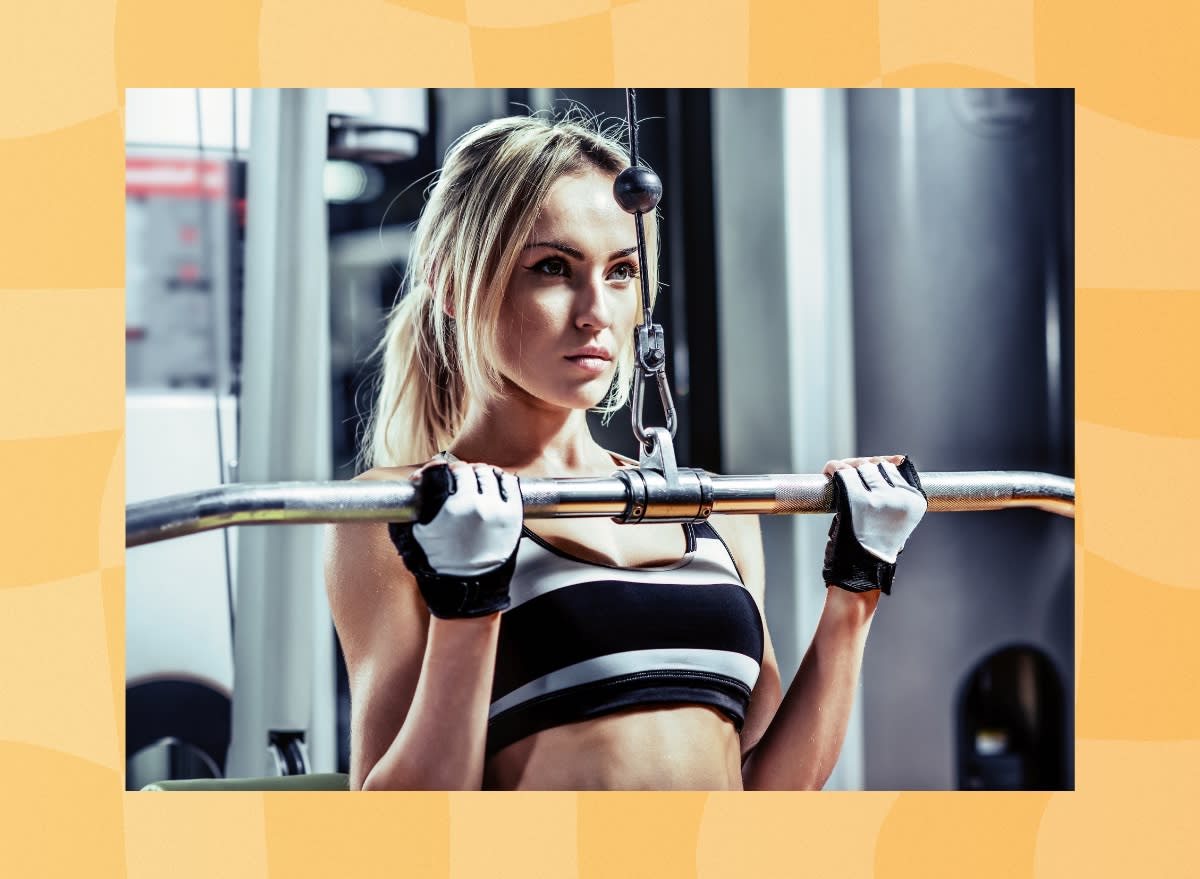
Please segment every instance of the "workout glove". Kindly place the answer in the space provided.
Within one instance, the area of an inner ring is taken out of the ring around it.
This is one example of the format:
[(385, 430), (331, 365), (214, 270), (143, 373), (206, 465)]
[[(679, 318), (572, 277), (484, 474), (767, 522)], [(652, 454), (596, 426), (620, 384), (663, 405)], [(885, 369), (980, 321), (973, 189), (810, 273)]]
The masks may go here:
[(890, 595), (898, 555), (927, 509), (927, 502), (916, 468), (906, 457), (899, 468), (889, 462), (871, 463), (835, 471), (833, 478), (835, 513), (825, 553), (823, 573), (826, 584), (857, 592), (879, 589)]
[(439, 463), (422, 469), (414, 478), (418, 486), (419, 517), (417, 523), (389, 523), (389, 535), (408, 569), (412, 572), (432, 614), (441, 618), (464, 618), (484, 616), (504, 610), (510, 605), (509, 584), (514, 570), (523, 517), (522, 499), (517, 478), (489, 466)]

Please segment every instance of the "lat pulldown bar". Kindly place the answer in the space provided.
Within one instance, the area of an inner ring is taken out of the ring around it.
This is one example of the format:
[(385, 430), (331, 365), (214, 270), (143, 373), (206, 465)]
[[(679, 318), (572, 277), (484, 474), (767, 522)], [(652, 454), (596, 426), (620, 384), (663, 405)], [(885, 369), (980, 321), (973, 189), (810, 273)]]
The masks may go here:
[[(831, 482), (822, 474), (716, 476), (693, 470), (679, 472), (694, 475), (669, 485), (658, 472), (643, 469), (620, 472), (640, 475), (634, 478), (525, 478), (520, 481), (526, 518), (609, 517), (649, 521), (677, 521), (704, 518), (708, 513), (789, 514), (833, 512)], [(133, 504), (126, 509), (126, 546), (132, 547), (233, 525), (317, 523), (356, 521), (412, 521), (418, 516), (416, 483), (411, 481), (238, 484)], [(931, 511), (972, 511), (1031, 507), (1067, 517), (1074, 517), (1074, 479), (1031, 471), (978, 471), (974, 472), (929, 472), (920, 474)]]

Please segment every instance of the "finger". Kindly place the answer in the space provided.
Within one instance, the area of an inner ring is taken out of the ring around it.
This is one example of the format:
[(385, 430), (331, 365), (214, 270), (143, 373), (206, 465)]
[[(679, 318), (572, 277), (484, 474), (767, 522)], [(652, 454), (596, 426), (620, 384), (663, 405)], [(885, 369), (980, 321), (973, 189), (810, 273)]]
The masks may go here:
[(856, 468), (865, 485), (872, 491), (886, 490), (889, 486), (883, 475), (879, 462), (869, 461)]
[(915, 491), (893, 461), (887, 460), (880, 465), (885, 476), (891, 485), (901, 488), (908, 489)]
[(912, 459), (906, 456), (898, 466), (897, 468), (907, 483), (923, 495), (926, 494), (918, 471), (916, 466)]
[(849, 467), (857, 468), (865, 464), (878, 462), (878, 457), (862, 456), (857, 456), (844, 459), (840, 462)]
[(419, 480), (426, 474), (439, 469), (449, 469), (449, 463), (439, 458), (434, 458), (417, 467), (410, 475), (410, 479)]
[(494, 473), (494, 468), (489, 465), (477, 464), (472, 467), (477, 493), (485, 500), (500, 502), (499, 485)]
[(448, 470), (452, 482), (447, 507), (453, 512), (461, 512), (473, 506), (474, 500), (478, 493), (473, 466), (460, 462), (453, 462), (448, 465)]
[(855, 465), (851, 463), (851, 459), (833, 459), (826, 462), (822, 471), (825, 476), (832, 476), (837, 470), (846, 469), (853, 469)]
[(500, 487), (505, 497), (504, 504), (506, 513), (515, 521), (515, 526), (519, 529), (524, 523), (523, 498), (519, 481), (515, 475), (499, 472)]
[(856, 468), (869, 463), (881, 463), (887, 460), (899, 466), (905, 459), (906, 455), (898, 454), (897, 455), (873, 456), (861, 456), (842, 459), (834, 459), (826, 462), (822, 472), (826, 475), (831, 475), (835, 470), (850, 467)]
[(857, 502), (866, 500), (869, 490), (857, 468), (851, 467), (844, 467), (836, 470), (833, 478), (838, 482), (845, 494), (847, 499)]
[(473, 475), (474, 469), (473, 465), (459, 461), (448, 463), (449, 469), (454, 476), (456, 484), (456, 488), (464, 490), (469, 490), (473, 483), (474, 477)]
[(456, 493), (456, 480), (452, 469), (443, 463), (421, 469), (418, 485), (420, 504), (418, 522), (423, 525), (429, 524), (432, 520)]
[(519, 506), (523, 506), (523, 500), (518, 479), (516, 476), (503, 471), (498, 470), (496, 473), (499, 484), (501, 499), (507, 503), (514, 503)]

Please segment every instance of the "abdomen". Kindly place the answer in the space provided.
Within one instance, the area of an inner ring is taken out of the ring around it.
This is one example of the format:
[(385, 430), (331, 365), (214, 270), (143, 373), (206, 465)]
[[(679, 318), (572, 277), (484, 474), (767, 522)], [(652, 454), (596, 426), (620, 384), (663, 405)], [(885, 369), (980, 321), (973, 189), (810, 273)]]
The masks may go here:
[(633, 710), (547, 729), (505, 747), (490, 758), (485, 769), (485, 787), (491, 789), (564, 790), (741, 790), (740, 738), (732, 722), (719, 712), (703, 706), (685, 705)]

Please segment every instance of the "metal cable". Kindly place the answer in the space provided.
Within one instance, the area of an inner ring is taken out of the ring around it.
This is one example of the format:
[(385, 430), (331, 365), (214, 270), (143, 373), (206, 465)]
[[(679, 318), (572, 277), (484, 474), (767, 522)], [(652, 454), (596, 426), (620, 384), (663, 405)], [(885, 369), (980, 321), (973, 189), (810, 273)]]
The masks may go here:
[[(217, 306), (216, 268), (212, 255), (212, 221), (205, 189), (206, 159), (203, 130), (202, 91), (198, 88), (194, 89), (195, 102), (201, 222), (201, 275), (208, 279), (212, 338), (213, 380), (219, 484), (225, 486), (227, 461), (224, 446), (221, 395), (225, 385), (226, 369), (221, 360), (226, 349), (219, 342), (219, 334), (224, 331), (222, 310)], [(231, 551), (228, 532), (223, 532), (225, 582), (229, 613), (229, 621), (231, 640), (235, 629), (235, 602), (232, 581)], [(236, 118), (236, 96), (232, 110)]]
[[(643, 215), (635, 212), (634, 216), (640, 271), (639, 270), (643, 310), (643, 323), (648, 326), (652, 321), (652, 308), (649, 285), (649, 274), (647, 262)], [(636, 94), (634, 89), (626, 88), (627, 127), (629, 138), (630, 167), (639, 167), (637, 131), (638, 127), (636, 105)]]

